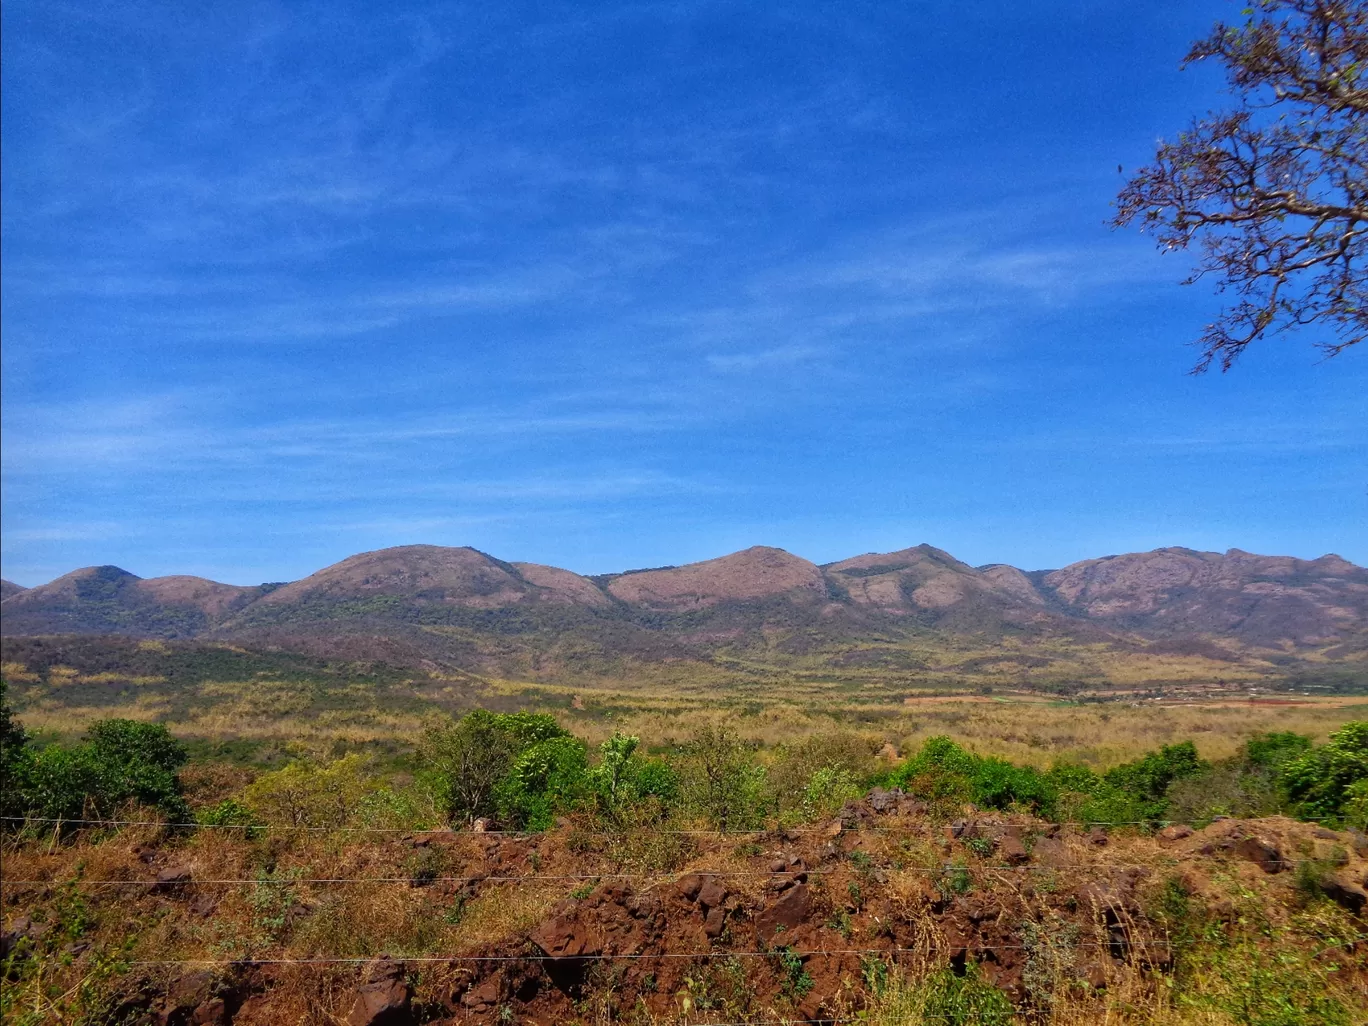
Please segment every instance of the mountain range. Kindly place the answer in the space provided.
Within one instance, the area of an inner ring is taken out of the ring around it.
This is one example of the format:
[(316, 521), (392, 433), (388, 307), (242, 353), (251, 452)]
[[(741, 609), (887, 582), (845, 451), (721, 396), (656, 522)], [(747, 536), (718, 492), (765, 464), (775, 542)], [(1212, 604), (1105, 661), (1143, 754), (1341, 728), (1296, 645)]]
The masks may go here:
[(1156, 665), (1182, 658), (1206, 666), (1212, 675), (1330, 668), (1338, 679), (1368, 678), (1368, 570), (1331, 554), (1313, 560), (1172, 548), (1091, 559), (1052, 571), (1026, 571), (1004, 564), (973, 567), (928, 544), (819, 565), (777, 548), (759, 546), (699, 563), (590, 576), (534, 563), (506, 562), (471, 548), (412, 545), (357, 554), (292, 583), (235, 586), (186, 575), (144, 579), (112, 565), (79, 569), (33, 589), (4, 582), (0, 629), (7, 637), (71, 634), (190, 640), (531, 679), (625, 679), (643, 667), (706, 664), (738, 670), (933, 675), (975, 664), (985, 673), (1025, 682), (1091, 674), (1107, 659)]

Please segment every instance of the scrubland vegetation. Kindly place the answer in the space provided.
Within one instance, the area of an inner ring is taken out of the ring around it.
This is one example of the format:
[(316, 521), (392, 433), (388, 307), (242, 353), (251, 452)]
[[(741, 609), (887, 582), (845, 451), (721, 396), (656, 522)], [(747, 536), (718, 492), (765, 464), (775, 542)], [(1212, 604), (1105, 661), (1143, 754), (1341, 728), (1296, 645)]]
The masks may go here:
[[(1108, 764), (1027, 745), (1033, 761), (1006, 759), (948, 727), (895, 753), (877, 724), (828, 721), (780, 743), (707, 719), (666, 736), (636, 736), (589, 717), (596, 734), (577, 733), (575, 716), (481, 710), (429, 716), (408, 750), (302, 747), (266, 762), (210, 756), (202, 739), (188, 746), (164, 725), (120, 719), (93, 721), (81, 737), (31, 739), (5, 706), (5, 1019), (16, 1022), (334, 1022), (349, 1016), (367, 979), (398, 959), (404, 1012), (392, 1021), (703, 1023), (738, 1022), (1002, 1023), (1351, 1024), (1367, 1013), (1363, 892), (1368, 822), (1368, 722), (1351, 721), (1323, 731), (1259, 730), (1236, 744), (1176, 738)], [(577, 960), (569, 983), (545, 947), (547, 930), (609, 937), (649, 899), (667, 925), (624, 963), (611, 953)], [(804, 911), (787, 935), (766, 925), (801, 890)], [(708, 881), (723, 897), (687, 899), (690, 878)], [(963, 706), (964, 717), (1000, 715), (992, 704)]]

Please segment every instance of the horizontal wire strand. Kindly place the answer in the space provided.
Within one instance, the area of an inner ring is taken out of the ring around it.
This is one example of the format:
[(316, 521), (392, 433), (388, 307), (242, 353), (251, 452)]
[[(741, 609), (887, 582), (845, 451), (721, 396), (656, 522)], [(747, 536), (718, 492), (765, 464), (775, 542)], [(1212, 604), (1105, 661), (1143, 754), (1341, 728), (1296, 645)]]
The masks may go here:
[[(136, 826), (183, 829), (212, 829), (289, 832), (360, 833), (391, 833), (407, 835), (444, 835), (534, 838), (549, 836), (550, 831), (478, 830), (463, 828), (399, 828), (395, 827), (201, 823), (195, 822), (166, 822), (151, 820), (75, 819), (69, 818), (0, 816), (0, 822), (84, 825), (103, 827)], [(827, 827), (813, 826), (803, 828), (779, 827), (744, 830), (714, 830), (650, 829), (652, 834), (710, 837), (725, 836), (763, 836), (791, 831), (810, 834), (824, 832)], [(1086, 820), (1049, 823), (1048, 827), (1144, 826), (1157, 827), (1191, 825), (1182, 822), (1165, 820), (1119, 821)], [(899, 831), (906, 829), (890, 824), (860, 823), (842, 830), (863, 831)], [(1318, 823), (1333, 822), (1327, 817), (1302, 819), (1280, 815), (1256, 818), (1265, 819), (1285, 819), (1291, 822)], [(608, 837), (625, 836), (628, 831), (578, 830), (582, 834)], [(1212, 822), (1231, 821), (1234, 816)]]
[[(632, 873), (608, 872), (593, 874), (551, 874), (446, 876), (427, 878), (419, 876), (375, 877), (220, 878), (175, 880), (137, 879), (0, 880), (0, 886), (114, 885), (167, 888), (198, 885), (247, 885), (342, 884), (365, 883), (386, 885), (401, 884), (428, 886), (440, 883), (493, 883), (550, 881), (571, 882), (622, 880), (678, 880), (691, 876), (734, 879), (759, 878), (777, 879), (838, 874), (842, 869), (830, 869), (769, 871), (685, 870), (672, 873)], [(1004, 864), (964, 865), (949, 863), (939, 867), (905, 867), (885, 872), (939, 874), (958, 871), (977, 872), (1032, 870), (1039, 871), (1095, 869), (1121, 870), (1173, 868), (1168, 866), (1145, 863), (1108, 862), (1017, 865)], [(1313, 859), (1277, 859), (1278, 865), (1293, 866), (1324, 861)]]

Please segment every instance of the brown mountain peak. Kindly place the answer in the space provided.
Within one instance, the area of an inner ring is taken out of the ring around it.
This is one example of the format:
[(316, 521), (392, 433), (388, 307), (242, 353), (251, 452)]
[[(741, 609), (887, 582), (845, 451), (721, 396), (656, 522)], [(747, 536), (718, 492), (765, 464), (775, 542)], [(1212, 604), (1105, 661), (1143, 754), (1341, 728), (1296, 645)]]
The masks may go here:
[(278, 606), (303, 601), (362, 599), (381, 595), (413, 600), (490, 607), (519, 601), (528, 587), (514, 568), (470, 547), (450, 547), (431, 545), (406, 545), (359, 553), (273, 591), (261, 600), (263, 605)]
[(765, 546), (754, 546), (722, 557), (672, 568), (633, 572), (612, 578), (607, 589), (622, 601), (664, 609), (702, 608), (730, 601), (749, 601), (784, 594), (815, 599), (826, 593), (821, 571), (816, 565), (782, 549)]

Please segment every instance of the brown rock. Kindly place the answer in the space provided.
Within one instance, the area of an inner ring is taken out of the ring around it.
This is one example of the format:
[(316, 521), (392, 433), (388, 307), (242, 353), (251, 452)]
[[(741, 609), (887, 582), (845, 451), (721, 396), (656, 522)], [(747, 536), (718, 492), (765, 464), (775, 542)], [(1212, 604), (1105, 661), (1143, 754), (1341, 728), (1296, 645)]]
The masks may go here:
[(502, 992), (502, 984), (500, 978), (494, 977), (483, 982), (470, 990), (462, 997), (461, 1004), (473, 1012), (489, 1012), (500, 1003)]
[(705, 878), (705, 880), (697, 896), (697, 902), (706, 909), (711, 909), (719, 907), (723, 904), (727, 896), (727, 889), (716, 877), (710, 876)]
[(1003, 838), (999, 846), (998, 854), (1002, 861), (1008, 865), (1017, 866), (1027, 864), (1031, 859), (1031, 855), (1027, 850), (1023, 842), (1018, 836), (1008, 835)]
[(1164, 828), (1157, 833), (1157, 839), (1161, 842), (1174, 842), (1192, 836), (1193, 830), (1188, 826), (1179, 824), (1175, 824)]
[(358, 987), (347, 1021), (347, 1026), (406, 1026), (413, 1021), (410, 1005), (411, 993), (402, 965), (388, 959), (380, 959), (369, 966), (367, 982)]
[(170, 894), (179, 892), (187, 884), (192, 881), (192, 868), (186, 865), (179, 865), (166, 868), (159, 872), (152, 889), (154, 893)]
[(1368, 903), (1368, 891), (1352, 882), (1344, 873), (1324, 879), (1321, 883), (1321, 888), (1328, 897), (1355, 915), (1361, 914)]
[(791, 931), (807, 920), (812, 912), (812, 901), (809, 887), (803, 883), (789, 889), (755, 917), (757, 935), (767, 943), (778, 933)]
[(1037, 862), (1051, 866), (1064, 864), (1068, 858), (1067, 850), (1063, 841), (1054, 837), (1047, 836), (1036, 839), (1032, 849), (1032, 856)]
[(1280, 851), (1274, 844), (1251, 835), (1241, 839), (1232, 846), (1231, 852), (1239, 857), (1258, 864), (1265, 873), (1274, 874), (1282, 871), (1286, 866)]
[(1107, 831), (1103, 827), (1095, 826), (1089, 830), (1087, 835), (1088, 841), (1095, 846), (1106, 846), (1109, 842)]
[(212, 1022), (212, 1019), (200, 1020), (194, 1018), (203, 1007), (207, 1016), (213, 1011), (205, 1007), (216, 999), (214, 975), (206, 970), (183, 976), (173, 981), (168, 988), (165, 1000), (156, 1015), (157, 1026), (182, 1026), (199, 1021)]
[(18, 949), (21, 943), (27, 942), (30, 948), (42, 937), (47, 928), (44, 924), (36, 923), (28, 916), (20, 916), (13, 920), (8, 928), (0, 934), (0, 958), (6, 957)]
[(190, 1026), (227, 1026), (230, 1020), (227, 1007), (222, 997), (214, 997), (196, 1007), (189, 1020)]
[(529, 934), (529, 938), (548, 956), (554, 958), (578, 958), (601, 954), (604, 942), (591, 927), (568, 915), (553, 916), (540, 924)]
[(713, 907), (707, 914), (704, 924), (704, 932), (706, 937), (711, 940), (715, 940), (721, 936), (725, 927), (726, 912), (722, 907)]
[(677, 892), (686, 900), (692, 902), (696, 900), (704, 884), (704, 878), (698, 874), (688, 874), (677, 881), (676, 886)]

